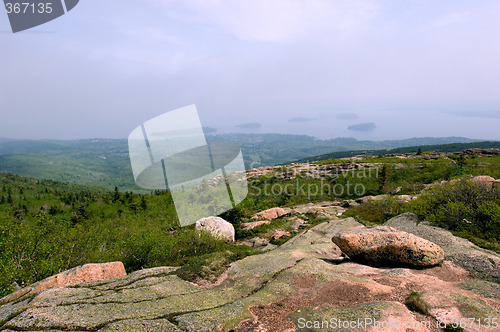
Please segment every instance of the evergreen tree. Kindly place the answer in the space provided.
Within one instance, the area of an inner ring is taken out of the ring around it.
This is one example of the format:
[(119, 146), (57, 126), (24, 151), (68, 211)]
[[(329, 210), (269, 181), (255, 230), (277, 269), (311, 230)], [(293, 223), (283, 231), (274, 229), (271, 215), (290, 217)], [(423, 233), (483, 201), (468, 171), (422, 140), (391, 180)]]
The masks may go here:
[(384, 164), (381, 170), (380, 174), (380, 178), (378, 192), (381, 193), (383, 193), (382, 192), (387, 180), (387, 168), (386, 164)]
[(140, 208), (141, 206), (142, 210), (146, 210), (147, 208), (147, 203), (145, 197), (145, 195), (142, 195), (141, 197)]
[(120, 200), (121, 198), (121, 196), (117, 186), (115, 186), (114, 191), (113, 197), (113, 201), (114, 203)]

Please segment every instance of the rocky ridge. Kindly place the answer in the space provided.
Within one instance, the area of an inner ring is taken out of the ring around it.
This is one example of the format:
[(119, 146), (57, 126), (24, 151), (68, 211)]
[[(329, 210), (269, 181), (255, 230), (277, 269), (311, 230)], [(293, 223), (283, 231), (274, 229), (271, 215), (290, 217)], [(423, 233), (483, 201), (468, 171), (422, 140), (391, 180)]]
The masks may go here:
[[(286, 211), (292, 219), (312, 209), (329, 216), (329, 220), (304, 231), (278, 247), (269, 247), (260, 255), (249, 256), (233, 263), (214, 285), (203, 287), (183, 280), (171, 273), (177, 268), (161, 267), (134, 272), (119, 278), (87, 282), (42, 290), (36, 293), (27, 294), (0, 306), (0, 330), (9, 331), (209, 331), (223, 330), (244, 331), (290, 331), (303, 329), (305, 322), (330, 321), (333, 317), (340, 322), (366, 318), (381, 322), (388, 321), (413, 324), (415, 331), (439, 331), (439, 321), (475, 317), (477, 322), (468, 327), (466, 331), (493, 331), (477, 324), (478, 319), (500, 317), (500, 255), (479, 248), (468, 241), (454, 236), (445, 230), (434, 227), (424, 222), (418, 223), (415, 214), (403, 214), (386, 222), (385, 226), (420, 237), (436, 244), (444, 250), (446, 260), (441, 265), (427, 269), (413, 269), (401, 267), (372, 267), (344, 259), (341, 250), (330, 240), (336, 234), (357, 231), (366, 228), (352, 218), (339, 219), (340, 206), (336, 201), (295, 207)], [(404, 303), (410, 292), (418, 292), (429, 308), (429, 316), (409, 310)], [(402, 329), (364, 326), (358, 330), (381, 331), (398, 331)], [(319, 331), (324, 329), (310, 325), (307, 330)]]
[[(362, 155), (358, 156), (345, 158), (339, 158), (340, 162), (328, 164), (303, 163), (299, 162), (280, 166), (265, 166), (252, 169), (247, 172), (247, 179), (252, 180), (262, 176), (271, 176), (284, 180), (292, 180), (299, 176), (303, 177), (319, 179), (329, 176), (336, 176), (359, 170), (377, 169), (383, 166), (383, 163), (372, 163), (366, 162), (367, 159), (378, 157), (373, 155)], [(443, 159), (450, 164), (456, 164), (456, 161), (450, 158), (450, 155), (454, 155), (457, 153), (441, 152), (434, 152), (421, 155), (405, 154), (387, 154), (382, 157), (396, 157), (402, 160), (407, 159), (433, 160)], [(474, 148), (462, 151), (460, 154), (466, 157), (471, 156), (479, 157), (493, 155), (500, 155), (500, 149), (488, 149)], [(413, 167), (423, 167), (422, 163), (409, 164)], [(396, 164), (396, 167), (404, 167), (404, 164)], [(364, 159), (365, 162), (359, 162)]]

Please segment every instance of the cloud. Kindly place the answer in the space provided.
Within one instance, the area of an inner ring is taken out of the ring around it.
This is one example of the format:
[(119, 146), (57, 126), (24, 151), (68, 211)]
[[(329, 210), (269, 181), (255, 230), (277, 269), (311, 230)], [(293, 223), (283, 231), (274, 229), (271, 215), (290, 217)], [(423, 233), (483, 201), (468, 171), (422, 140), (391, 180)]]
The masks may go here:
[(377, 13), (377, 7), (372, 0), (341, 1), (337, 0), (297, 0), (293, 1), (285, 0), (254, 0), (250, 1), (242, 0), (173, 0), (169, 1), (149, 0), (149, 1), (165, 10), (166, 15), (170, 18), (197, 24), (204, 24), (208, 23), (243, 40), (265, 42), (292, 42), (319, 31), (327, 32), (344, 31), (354, 29), (372, 18)]
[(347, 127), (348, 130), (353, 131), (362, 131), (366, 132), (369, 131), (373, 131), (376, 127), (376, 126), (373, 122), (369, 122), (367, 123), (361, 123), (353, 125)]
[(452, 13), (444, 16), (438, 19), (433, 22), (433, 25), (437, 27), (442, 27), (457, 23), (465, 22), (469, 20), (470, 20), (471, 12), (458, 12), (456, 13)]

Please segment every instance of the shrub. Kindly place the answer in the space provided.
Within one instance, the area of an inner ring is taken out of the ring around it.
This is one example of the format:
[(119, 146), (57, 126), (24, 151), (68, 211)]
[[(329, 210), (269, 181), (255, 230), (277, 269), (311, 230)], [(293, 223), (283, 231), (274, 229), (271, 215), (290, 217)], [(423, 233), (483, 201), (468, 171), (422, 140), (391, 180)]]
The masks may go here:
[(404, 211), (404, 203), (394, 197), (389, 197), (376, 200), (371, 200), (353, 208), (349, 211), (343, 215), (346, 216), (352, 216), (358, 219), (363, 222), (371, 223), (376, 224), (381, 224), (391, 218), (400, 214)]
[(463, 179), (454, 183), (448, 183), (436, 186), (424, 191), (417, 199), (410, 202), (406, 209), (411, 212), (418, 214), (420, 219), (427, 220), (452, 231), (457, 235), (467, 238), (479, 245), (483, 246), (496, 250), (500, 249), (498, 245), (500, 238), (500, 191), (478, 183), (475, 183), (466, 179)]
[(429, 305), (422, 299), (421, 298), (419, 293), (417, 292), (411, 292), (409, 296), (405, 299), (405, 304), (410, 310), (421, 313), (425, 315), (429, 315)]
[(449, 183), (442, 185), (438, 185), (422, 193), (417, 200), (410, 202), (410, 209), (426, 220), (439, 223), (452, 230), (471, 229), (476, 229), (482, 232), (494, 233), (496, 238), (500, 234), (500, 230), (497, 225), (500, 221), (500, 192), (474, 182), (463, 180), (453, 183)]
[(465, 330), (457, 324), (448, 324), (444, 329), (445, 332), (461, 332)]

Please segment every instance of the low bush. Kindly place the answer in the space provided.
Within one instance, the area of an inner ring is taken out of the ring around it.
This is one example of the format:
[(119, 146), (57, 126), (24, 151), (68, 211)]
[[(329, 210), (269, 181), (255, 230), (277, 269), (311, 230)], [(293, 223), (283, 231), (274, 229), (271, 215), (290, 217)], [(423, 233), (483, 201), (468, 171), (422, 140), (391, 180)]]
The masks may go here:
[(500, 190), (497, 188), (494, 189), (484, 184), (474, 182), (465, 178), (453, 183), (447, 183), (442, 185), (438, 185), (426, 190), (415, 200), (411, 201), (405, 209), (408, 211), (418, 214), (420, 219), (432, 222), (439, 226), (446, 228), (483, 246), (490, 246), (491, 249), (500, 249), (497, 244), (500, 240)]
[(370, 200), (366, 202), (352, 208), (346, 213), (342, 216), (350, 216), (354, 217), (360, 221), (369, 225), (372, 224), (381, 224), (385, 222), (389, 219), (402, 213), (405, 212), (405, 206), (403, 202), (394, 197), (388, 196), (387, 198), (383, 198), (375, 200)]
[(449, 324), (445, 326), (444, 331), (447, 332), (460, 332), (465, 331), (464, 328), (463, 328), (456, 324)]
[(407, 297), (405, 301), (405, 305), (411, 310), (425, 315), (429, 315), (429, 305), (422, 299), (421, 298), (419, 293), (417, 292), (411, 292), (409, 296)]

